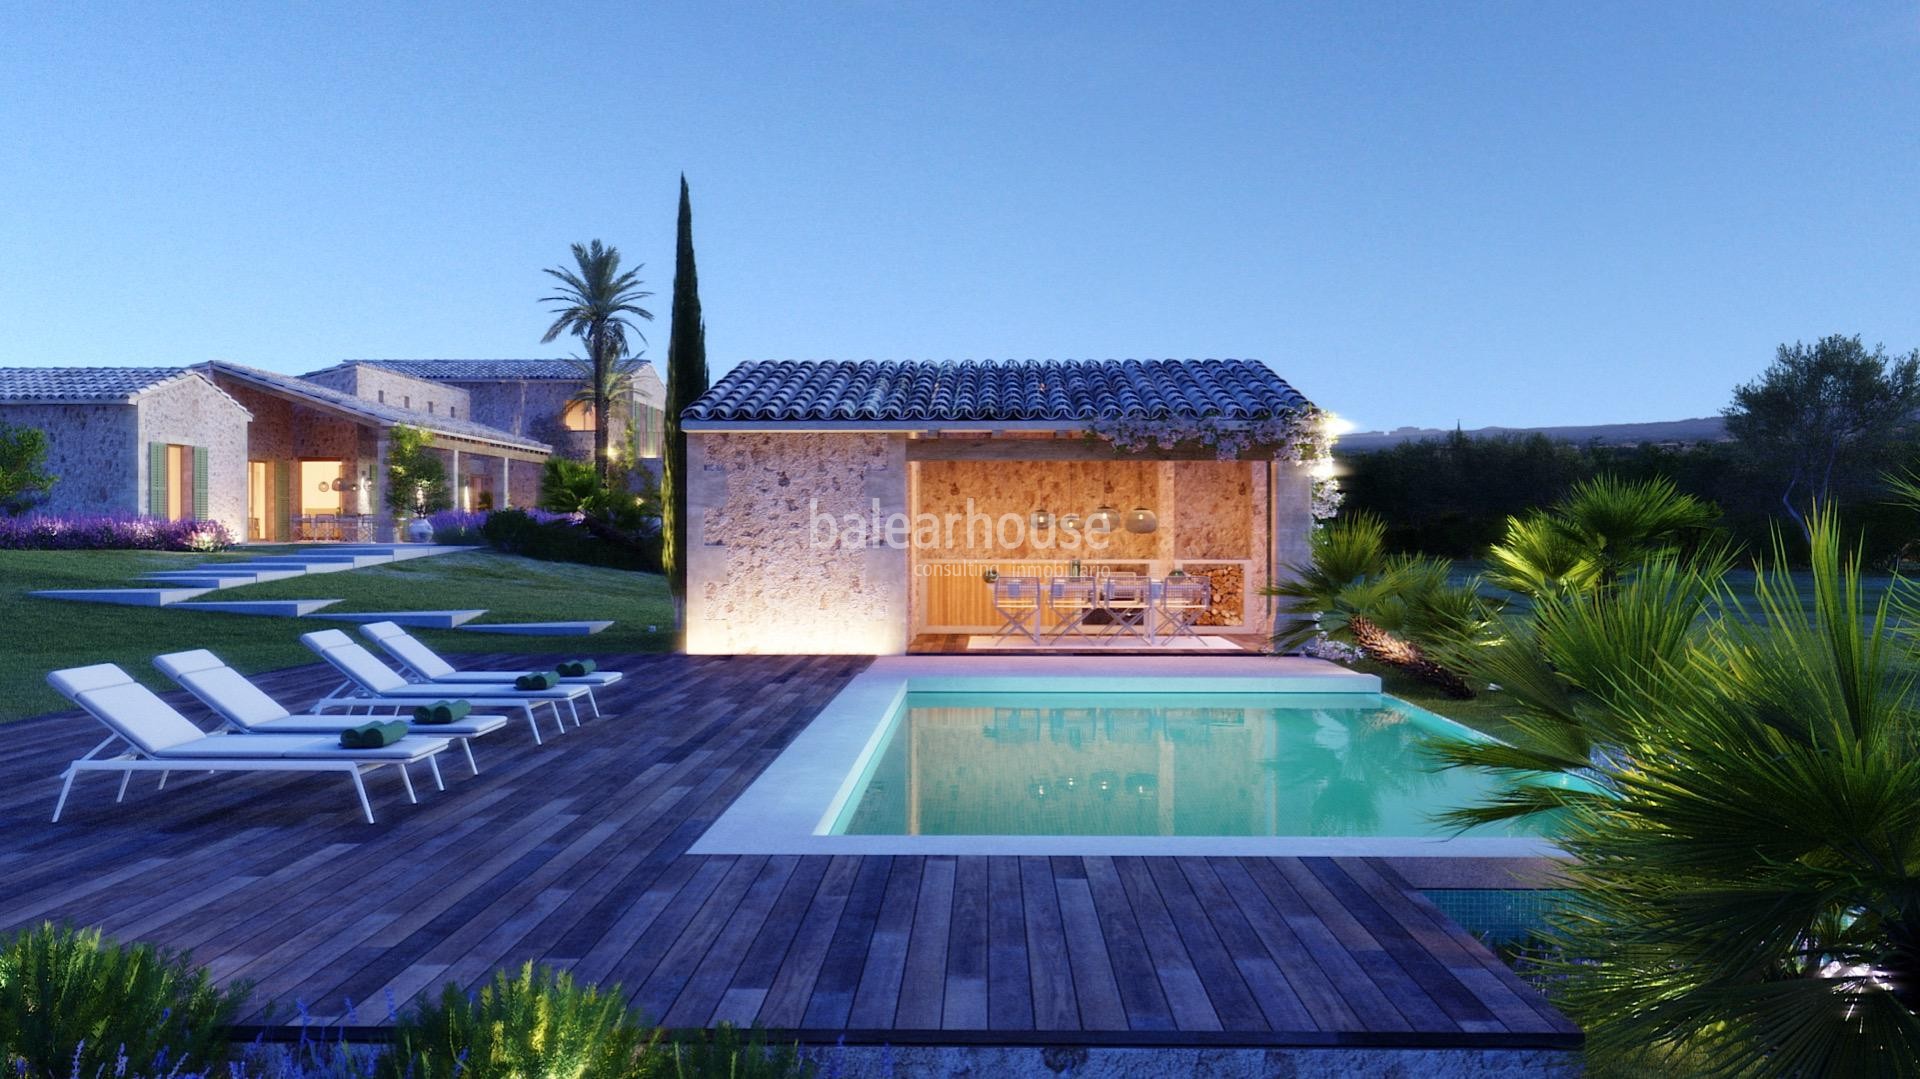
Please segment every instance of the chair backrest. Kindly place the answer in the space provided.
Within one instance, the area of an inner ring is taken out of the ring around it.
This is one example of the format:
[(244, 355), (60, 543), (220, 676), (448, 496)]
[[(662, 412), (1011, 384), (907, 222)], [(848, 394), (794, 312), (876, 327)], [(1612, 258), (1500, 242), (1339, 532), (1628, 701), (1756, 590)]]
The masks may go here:
[(1108, 604), (1127, 605), (1142, 605), (1147, 602), (1149, 586), (1148, 578), (1136, 575), (1111, 575), (1101, 579)]
[(186, 688), (198, 699), (223, 718), (242, 729), (290, 715), (288, 710), (207, 649), (158, 656), (153, 662), (158, 668)]
[(1039, 577), (1027, 576), (1001, 576), (992, 581), (992, 601), (995, 606), (1010, 607), (1020, 607), (1037, 606), (1039, 600), (1040, 582)]
[(1091, 607), (1095, 602), (1097, 590), (1097, 580), (1091, 577), (1055, 577), (1050, 583), (1050, 604), (1057, 607)]
[(1208, 580), (1188, 578), (1189, 579), (1169, 579), (1164, 582), (1163, 603), (1169, 608), (1206, 608), (1210, 606), (1211, 596), (1211, 584)]
[(362, 625), (362, 633), (407, 667), (430, 679), (442, 678), (457, 674), (457, 669), (448, 663), (430, 648), (407, 633), (405, 629), (393, 622), (378, 622)]
[(46, 678), (50, 685), (138, 749), (151, 754), (205, 737), (203, 731), (116, 665), (111, 663), (53, 671)]
[(377, 694), (403, 688), (410, 684), (405, 679), (338, 629), (302, 634), (301, 641), (363, 690)]

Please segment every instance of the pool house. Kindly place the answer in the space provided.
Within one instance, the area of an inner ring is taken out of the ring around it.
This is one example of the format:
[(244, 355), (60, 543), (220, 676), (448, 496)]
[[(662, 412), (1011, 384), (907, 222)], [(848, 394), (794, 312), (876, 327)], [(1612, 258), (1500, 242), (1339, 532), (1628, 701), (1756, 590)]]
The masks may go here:
[(1320, 412), (1271, 368), (1250, 360), (1044, 362), (751, 362), (734, 368), (683, 414), (689, 438), (688, 650), (699, 653), (900, 653), (918, 651), (1094, 649), (1235, 651), (1258, 648), (1271, 628), (1272, 608), (1260, 589), (1307, 555), (1314, 487), (1323, 467)]

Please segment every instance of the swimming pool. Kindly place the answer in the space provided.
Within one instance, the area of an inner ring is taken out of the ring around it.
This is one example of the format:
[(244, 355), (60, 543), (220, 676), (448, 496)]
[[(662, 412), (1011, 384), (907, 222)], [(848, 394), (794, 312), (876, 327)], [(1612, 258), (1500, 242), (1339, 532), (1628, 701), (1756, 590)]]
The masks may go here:
[(1436, 770), (1424, 746), (1430, 737), (1481, 738), (1457, 723), (1380, 693), (1379, 679), (1320, 661), (1289, 657), (908, 657), (883, 657), (845, 686), (690, 848), (694, 854), (929, 854), (1329, 856), (1528, 858), (1558, 854), (1550, 839), (1518, 827), (1457, 832), (1434, 819), (1442, 811), (1476, 801), (1488, 782), (1476, 772)]
[[(1455, 831), (1433, 820), (1437, 811), (1473, 802), (1487, 787), (1482, 776), (1461, 770), (1437, 771), (1425, 744), (1429, 738), (1462, 736), (1456, 725), (1403, 701), (1377, 694), (1245, 694), (1030, 692), (908, 692), (828, 833), (850, 835), (1444, 837)], [(1468, 834), (1535, 835), (1535, 831), (1510, 828)]]

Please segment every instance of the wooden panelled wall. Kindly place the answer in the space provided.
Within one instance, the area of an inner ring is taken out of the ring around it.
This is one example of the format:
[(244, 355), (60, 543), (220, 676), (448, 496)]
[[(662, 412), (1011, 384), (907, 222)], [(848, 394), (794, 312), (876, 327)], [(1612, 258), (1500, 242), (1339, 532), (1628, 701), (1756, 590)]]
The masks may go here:
[[(915, 521), (932, 514), (940, 524), (931, 544), (924, 535), (915, 541), (916, 630), (930, 626), (993, 626), (998, 623), (980, 574), (990, 565), (1005, 575), (1061, 575), (1075, 557), (1108, 570), (1134, 570), (1162, 574), (1183, 561), (1253, 562), (1252, 588), (1265, 582), (1260, 568), (1267, 549), (1267, 497), (1264, 461), (1038, 460), (919, 460), (912, 465)], [(1061, 543), (1056, 528), (1051, 545), (1027, 527), (1016, 536), (999, 533), (999, 523), (1007, 514), (1026, 522), (1035, 511), (1087, 516), (1104, 503), (1124, 514), (1137, 506), (1155, 511), (1159, 527), (1153, 533), (1112, 532), (1104, 549)]]

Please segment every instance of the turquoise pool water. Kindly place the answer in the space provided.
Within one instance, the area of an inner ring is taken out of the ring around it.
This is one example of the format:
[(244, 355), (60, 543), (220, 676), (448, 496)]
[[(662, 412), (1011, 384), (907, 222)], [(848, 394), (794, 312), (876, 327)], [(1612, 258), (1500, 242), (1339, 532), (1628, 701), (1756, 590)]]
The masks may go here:
[[(1477, 772), (1436, 770), (1425, 744), (1430, 737), (1474, 737), (1449, 721), (1392, 697), (1366, 694), (908, 693), (830, 831), (848, 835), (1440, 837), (1458, 834), (1434, 820), (1436, 813), (1475, 801), (1488, 787)], [(1518, 826), (1466, 833), (1486, 837), (1534, 837), (1539, 831)]]

